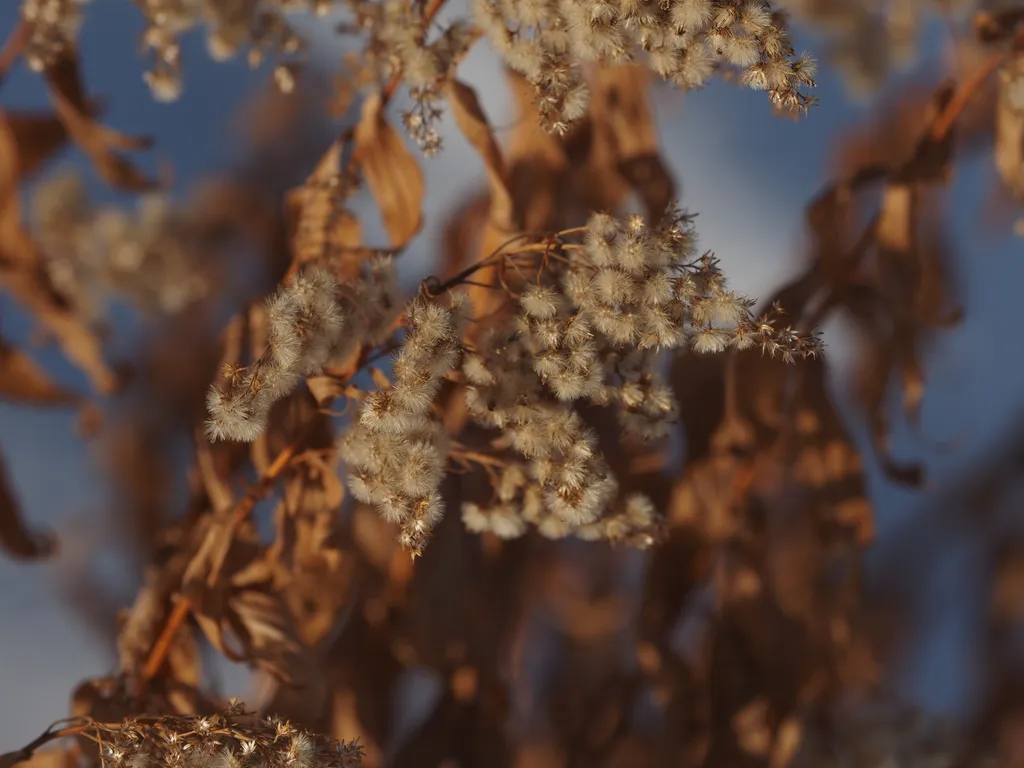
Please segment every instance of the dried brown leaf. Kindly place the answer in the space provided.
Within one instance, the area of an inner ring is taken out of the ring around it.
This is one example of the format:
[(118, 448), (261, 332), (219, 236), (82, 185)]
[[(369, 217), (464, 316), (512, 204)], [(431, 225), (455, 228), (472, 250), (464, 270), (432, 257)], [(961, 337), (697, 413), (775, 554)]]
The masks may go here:
[(237, 527), (230, 509), (210, 520), (201, 544), (186, 569), (181, 592), (189, 602), (194, 617), (208, 640), (219, 652), (232, 661), (250, 663), (289, 684), (295, 683), (295, 659), (301, 650), (291, 614), (284, 603), (273, 577), (274, 573), (254, 533), (246, 527)]
[(329, 375), (315, 376), (307, 378), (306, 382), (310, 392), (320, 408), (328, 408), (338, 397), (350, 397), (357, 398), (363, 394), (358, 388), (345, 383), (345, 380), (337, 376)]
[(19, 184), (21, 163), (17, 138), (6, 113), (0, 110), (0, 266), (4, 262), (25, 261), (31, 258), (28, 238), (21, 226), (21, 210), (19, 202)]
[(381, 369), (374, 366), (369, 367), (369, 373), (372, 381), (379, 389), (383, 390), (390, 389), (391, 383), (387, 376)]
[(626, 65), (603, 66), (596, 69), (591, 80), (593, 105), (591, 110), (596, 121), (609, 131), (617, 154), (625, 158), (657, 152), (659, 145), (657, 132), (647, 94), (651, 80), (648, 69), (639, 65), (625, 64)]
[[(342, 275), (355, 276), (358, 272), (357, 260), (349, 256), (362, 242), (361, 225), (353, 213), (341, 207), (344, 201), (343, 193), (348, 182), (343, 175), (343, 159), (344, 141), (340, 139), (331, 144), (303, 185), (290, 191), (286, 196), (285, 205), (292, 247), (293, 264), (299, 265), (327, 258), (341, 265)], [(336, 258), (340, 250), (341, 258)]]
[(282, 595), (296, 620), (297, 629), (303, 641), (310, 647), (316, 647), (337, 623), (342, 608), (350, 599), (354, 560), (345, 557), (339, 547), (337, 510), (343, 499), (344, 491), (337, 474), (321, 460), (315, 457), (304, 472), (293, 478), (285, 488), (284, 498), (275, 512), (277, 536), (270, 552), (282, 585)]
[(54, 383), (42, 368), (29, 355), (0, 338), (0, 400), (6, 400), (21, 404), (44, 406), (75, 404), (78, 399), (76, 395)]
[(148, 137), (132, 137), (98, 123), (94, 114), (97, 109), (86, 100), (80, 75), (77, 54), (73, 51), (69, 51), (58, 59), (46, 72), (51, 98), (59, 116), (72, 139), (86, 154), (103, 180), (113, 188), (131, 191), (143, 191), (157, 188), (160, 184), (147, 176), (120, 152), (126, 150), (148, 149), (152, 142)]
[(516, 109), (516, 125), (509, 138), (506, 155), (509, 177), (509, 187), (516, 213), (517, 224), (526, 231), (550, 231), (562, 228), (564, 212), (564, 189), (566, 185), (569, 162), (563, 141), (543, 128), (535, 102), (535, 89), (521, 76), (508, 69), (507, 79)]
[(385, 118), (382, 94), (376, 93), (368, 97), (363, 104), (360, 120), (355, 130), (354, 159), (362, 168), (367, 184), (379, 207), (392, 247), (400, 249), (421, 229), (423, 222), (422, 206), (425, 188), (423, 173), (416, 159), (405, 146), (401, 136)]
[(0, 285), (6, 285), (14, 295), (56, 337), (68, 359), (88, 375), (94, 387), (101, 393), (110, 393), (116, 386), (116, 377), (104, 359), (100, 340), (57, 293), (43, 270), (33, 243), (22, 225), (19, 193), (20, 151), (15, 134), (6, 115), (0, 111)]
[(302, 649), (291, 614), (278, 591), (268, 584), (265, 589), (250, 588), (237, 591), (229, 598), (227, 620), (233, 633), (240, 641), (245, 651), (245, 659), (256, 666), (267, 671), (276, 679), (290, 685), (297, 685), (301, 682), (295, 672), (297, 659)]
[[(202, 542), (185, 569), (182, 586), (182, 595), (189, 600), (195, 619), (211, 644), (219, 651), (232, 661), (245, 661), (244, 651), (238, 651), (227, 644), (224, 632), (225, 614), (231, 573), (226, 564), (229, 554), (233, 549), (237, 555), (244, 546), (248, 553), (255, 553), (255, 547), (249, 542), (240, 542), (235, 535), (235, 527), (229, 509), (214, 517), (208, 518)], [(240, 564), (245, 562), (245, 554), (236, 558)]]
[(233, 507), (235, 501), (235, 495), (232, 490), (229, 478), (224, 476), (224, 467), (215, 461), (214, 448), (197, 429), (196, 450), (196, 464), (201, 481), (213, 508), (214, 512)]
[(6, 118), (9, 127), (13, 134), (18, 151), (18, 176), (21, 180), (30, 175), (66, 143), (68, 139), (68, 132), (59, 118), (52, 113), (42, 112), (19, 111), (7, 113)]
[(879, 218), (875, 234), (879, 248), (893, 255), (909, 256), (915, 247), (916, 201), (916, 191), (913, 185), (905, 183), (890, 183), (883, 191)]
[(56, 541), (51, 536), (34, 533), (27, 527), (22, 519), (22, 513), (2, 456), (0, 456), (0, 548), (12, 558), (20, 560), (38, 559), (52, 555), (56, 548)]
[(953, 82), (949, 81), (941, 84), (933, 93), (924, 114), (926, 130), (919, 138), (913, 153), (900, 169), (901, 180), (916, 182), (922, 184), (945, 185), (951, 176), (955, 144), (961, 131), (958, 124), (953, 124), (947, 129), (939, 131), (938, 124), (944, 122), (959, 94)]
[(6, 285), (14, 295), (44, 326), (55, 337), (66, 357), (86, 374), (95, 390), (103, 394), (111, 394), (118, 386), (117, 376), (104, 358), (102, 345), (98, 336), (66, 303), (56, 291), (45, 274), (38, 267), (7, 269), (0, 261), (0, 285)]
[(306, 460), (311, 474), (311, 479), (318, 487), (317, 497), (315, 501), (317, 509), (325, 510), (333, 513), (341, 507), (345, 495), (344, 486), (335, 470), (331, 468), (323, 458), (315, 454), (311, 454)]
[(358, 505), (353, 513), (353, 534), (356, 544), (369, 562), (382, 573), (386, 572), (396, 553), (400, 549), (393, 527), (381, 519), (380, 515), (373, 509), (363, 505)]
[(995, 164), (1001, 178), (1008, 188), (1016, 197), (1024, 198), (1024, 98), (1020, 97), (1024, 89), (1024, 53), (1019, 53), (998, 72), (998, 93), (996, 107), (994, 154)]
[(491, 126), (484, 112), (474, 89), (458, 80), (452, 80), (447, 87), (447, 93), (453, 117), (459, 129), (484, 162), (491, 199), (490, 204), (490, 221), (492, 225), (509, 232), (514, 228), (514, 208), (508, 185), (508, 173), (502, 152), (496, 140)]
[[(648, 95), (650, 80), (648, 71), (644, 67), (629, 64), (596, 68), (591, 81), (592, 98), (590, 112), (592, 131), (590, 155), (583, 183), (589, 186), (605, 176), (618, 177), (640, 197), (650, 218), (656, 220), (664, 214), (676, 196), (675, 182), (660, 154), (658, 135)], [(614, 208), (623, 194), (621, 181), (618, 186), (605, 180), (603, 184), (610, 196), (603, 207)], [(583, 194), (593, 194), (586, 189)]]

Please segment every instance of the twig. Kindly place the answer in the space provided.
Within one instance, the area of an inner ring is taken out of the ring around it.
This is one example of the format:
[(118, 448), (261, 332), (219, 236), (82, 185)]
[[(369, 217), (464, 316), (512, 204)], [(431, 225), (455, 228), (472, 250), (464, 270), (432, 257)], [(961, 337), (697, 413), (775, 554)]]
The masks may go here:
[(515, 249), (511, 254), (505, 252), (511, 245), (520, 240), (538, 236), (534, 233), (521, 233), (510, 238), (500, 245), (486, 257), (472, 264), (450, 278), (442, 282), (432, 276), (425, 279), (421, 284), (421, 289), (427, 296), (437, 296), (452, 288), (465, 283), (466, 279), (485, 268), (493, 266), (499, 257), (506, 258), (523, 253), (538, 252), (546, 255), (552, 247), (558, 246), (564, 248), (570, 245), (560, 243), (559, 238), (576, 230), (566, 230), (561, 232), (547, 235), (544, 242), (524, 245)]
[(21, 20), (16, 27), (12, 30), (0, 51), (0, 86), (1, 88), (7, 76), (21, 54), (29, 36), (29, 28), (25, 21)]
[[(259, 480), (235, 506), (231, 513), (230, 529), (223, 546), (212, 566), (206, 580), (207, 587), (215, 586), (237, 529), (244, 523), (259, 501), (273, 489), (279, 477), (291, 464), (315, 427), (315, 422), (310, 422), (302, 431), (299, 436), (278, 454)], [(175, 635), (190, 613), (192, 606), (186, 595), (178, 594), (176, 602), (150, 652), (140, 674), (138, 685), (140, 693), (158, 673), (165, 660)], [(362, 369), (372, 359), (373, 347), (364, 347), (353, 367), (350, 377)]]
[(139, 687), (143, 689), (149, 681), (156, 676), (166, 657), (173, 639), (189, 612), (190, 608), (188, 599), (181, 595), (150, 652), (142, 671)]
[(77, 725), (54, 729), (60, 723), (72, 722), (66, 719), (53, 724), (42, 734), (31, 742), (18, 750), (0, 755), (0, 768), (11, 768), (21, 762), (31, 759), (37, 749), (54, 740), (79, 733), (84, 729), (88, 727), (90, 723), (86, 721)]
[(1001, 51), (994, 54), (980, 67), (973, 73), (961, 87), (957, 89), (950, 101), (936, 118), (931, 127), (929, 134), (931, 140), (937, 143), (942, 141), (948, 135), (954, 124), (976, 93), (993, 72), (1004, 62), (1008, 55), (1008, 51)]
[[(245, 521), (256, 505), (274, 486), (277, 479), (289, 465), (292, 459), (308, 437), (312, 427), (311, 423), (303, 431), (298, 438), (281, 451), (259, 481), (236, 505), (231, 514), (231, 528), (226, 538), (224, 548), (214, 563), (207, 578), (207, 586), (213, 587), (218, 579), (230, 545), (239, 526)], [(180, 594), (175, 605), (151, 650), (140, 676), (140, 687), (144, 688), (146, 684), (156, 676), (165, 660), (175, 635), (187, 617), (191, 609), (191, 603), (184, 594)]]

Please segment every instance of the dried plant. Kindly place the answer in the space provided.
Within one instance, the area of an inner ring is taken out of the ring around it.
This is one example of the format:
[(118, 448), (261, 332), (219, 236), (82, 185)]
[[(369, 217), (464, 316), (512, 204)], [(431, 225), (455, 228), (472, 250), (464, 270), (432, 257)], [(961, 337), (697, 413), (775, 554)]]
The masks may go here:
[[(138, 595), (127, 610), (83, 571), (70, 588), (73, 607), (110, 636), (118, 672), (84, 681), (72, 693), (70, 716), (22, 749), (0, 755), (0, 765), (256, 768), (515, 766), (1010, 766), (1019, 764), (1023, 705), (1012, 638), (1019, 628), (1020, 547), (1008, 536), (992, 558), (991, 605), (983, 636), (992, 653), (990, 691), (972, 720), (945, 724), (902, 704), (882, 682), (897, 659), (883, 604), (865, 585), (864, 553), (876, 534), (864, 465), (875, 459), (888, 479), (918, 489), (926, 480), (923, 465), (892, 456), (889, 394), (896, 383), (907, 423), (916, 428), (928, 383), (924, 352), (961, 314), (942, 196), (958, 161), (990, 151), (1008, 209), (1024, 191), (1024, 10), (1011, 3), (940, 3), (959, 53), (955, 80), (913, 85), (835, 150), (836, 180), (807, 204), (808, 266), (762, 304), (732, 291), (712, 251), (703, 251), (659, 146), (649, 92), (659, 78), (687, 92), (719, 75), (768, 94), (778, 112), (808, 113), (815, 64), (791, 46), (785, 10), (826, 33), (825, 53), (858, 82), (882, 80), (933, 3), (842, 4), (748, 0), (478, 0), (449, 15), (440, 0), (136, 0), (153, 97), (173, 101), (190, 79), (180, 39), (201, 26), (212, 58), (272, 59), (276, 91), (255, 110), (242, 161), (177, 199), (136, 165), (149, 140), (110, 127), (81, 79), (78, 30), (90, 8), (78, 0), (22, 0), (21, 20), (0, 53), (0, 80), (21, 59), (47, 89), (51, 111), (0, 109), (0, 286), (22, 305), (88, 380), (88, 393), (57, 382), (30, 350), (0, 336), (0, 398), (23, 405), (79, 409), (82, 432), (105, 456), (126, 557), (139, 569)], [(426, 184), (420, 157), (441, 153), (440, 119), (446, 110), (480, 161), (487, 187), (453, 212), (431, 277), (411, 282), (402, 257), (423, 227)], [(843, 314), (863, 332), (855, 415), (871, 441), (860, 446), (828, 385), (830, 360), (817, 328)], [(488, 45), (504, 64), (517, 120), (503, 142), (458, 68), (475, 45)], [(62, 541), (25, 521), (6, 465), (0, 461), (0, 549), (18, 559), (47, 558)], [(306, 48), (291, 13), (353, 42), (328, 93), (300, 74)], [(80, 150), (105, 185), (137, 199), (111, 205), (63, 170), (39, 178), (24, 209), (25, 185), (67, 143)], [(255, 713), (213, 691), (204, 648), (250, 668), (260, 689)], [(131, 359), (113, 359), (111, 310), (125, 300), (145, 318), (146, 341)], [(402, 695), (426, 672), (441, 691), (421, 722), (410, 717)], [(379, 211), (386, 244), (365, 237), (352, 199), (364, 186)], [(358, 102), (357, 118), (332, 136), (319, 114)], [(1019, 447), (1002, 473), (981, 480), (996, 489), (1019, 469)]]

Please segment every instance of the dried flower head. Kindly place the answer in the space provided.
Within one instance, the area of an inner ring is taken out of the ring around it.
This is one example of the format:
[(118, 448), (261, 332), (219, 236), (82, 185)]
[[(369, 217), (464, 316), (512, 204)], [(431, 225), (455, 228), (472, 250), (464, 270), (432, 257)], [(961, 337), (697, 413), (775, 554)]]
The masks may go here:
[(767, 91), (774, 105), (804, 112), (813, 102), (801, 89), (814, 87), (814, 62), (806, 55), (795, 56), (783, 18), (762, 0), (721, 1), (717, 0), (666, 0), (660, 3), (631, 0), (533, 0), (518, 2), (474, 0), (474, 17), (495, 49), (509, 67), (523, 75), (536, 89), (538, 110), (547, 128), (562, 134), (582, 115), (588, 98), (582, 72), (589, 63), (618, 64), (634, 61), (642, 62), (657, 75), (686, 90), (701, 88), (716, 71), (726, 65), (741, 70), (740, 81), (752, 89)]
[(136, 716), (117, 724), (89, 722), (79, 732), (94, 739), (100, 746), (100, 759), (104, 768), (147, 768), (151, 766), (193, 766), (197, 768), (241, 768), (245, 766), (261, 765), (270, 768), (350, 768), (362, 762), (363, 750), (356, 742), (342, 742), (298, 728), (277, 718), (259, 718), (246, 712), (243, 704), (236, 701), (222, 712), (201, 716)]
[(414, 552), (420, 552), (443, 512), (443, 504), (439, 490), (447, 459), (445, 430), (431, 407), (445, 377), (459, 365), (462, 353), (461, 336), (465, 319), (465, 306), (461, 301), (450, 308), (430, 299), (417, 298), (406, 309), (407, 331), (403, 344), (394, 361), (393, 384), (369, 395), (362, 404), (358, 421), (340, 444), (341, 455), (350, 468), (349, 487), (358, 500), (375, 506), (385, 519), (400, 525), (402, 543)]

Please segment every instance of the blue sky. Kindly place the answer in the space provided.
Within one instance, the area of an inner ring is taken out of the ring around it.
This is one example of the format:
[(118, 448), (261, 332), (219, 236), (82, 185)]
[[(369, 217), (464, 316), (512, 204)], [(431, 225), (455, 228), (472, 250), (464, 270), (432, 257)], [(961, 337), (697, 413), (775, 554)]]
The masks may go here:
[[(803, 240), (803, 205), (827, 179), (829, 154), (839, 133), (868, 116), (868, 106), (848, 101), (837, 79), (825, 70), (820, 79), (820, 107), (798, 124), (774, 118), (764, 95), (719, 84), (685, 98), (665, 87), (654, 95), (666, 156), (682, 182), (684, 206), (699, 213), (697, 224), (703, 246), (715, 250), (735, 288), (752, 295), (765, 295), (795, 271)], [(65, 550), (56, 561), (32, 565), (0, 562), (0, 752), (19, 746), (66, 712), (70, 690), (78, 681), (113, 669), (112, 651), (90, 634), (61, 601), (62, 586), (85, 561), (116, 583), (122, 573), (102, 555), (109, 538), (101, 471), (88, 446), (75, 436), (73, 415), (0, 406), (0, 444), (30, 522), (64, 533)], [(1024, 284), (1024, 260), (1019, 240), (977, 245), (973, 226), (992, 180), (991, 162), (985, 159), (959, 169), (953, 193), (954, 231), (963, 264), (966, 322), (943, 337), (929, 360), (929, 388), (923, 416), (927, 433), (938, 438), (968, 435), (957, 454), (928, 457), (938, 485), (927, 495), (893, 489), (873, 477), (881, 536), (877, 557), (889, 557), (903, 545), (894, 533), (914, 530), (913, 521), (928, 513), (936, 494), (983, 456), (1020, 408), (1024, 366), (1015, 353), (1018, 347), (1016, 286)], [(179, 189), (206, 171), (227, 165), (233, 146), (225, 118), (268, 77), (265, 70), (253, 76), (242, 63), (212, 64), (199, 38), (191, 35), (185, 47), (186, 87), (182, 100), (172, 106), (152, 102), (142, 81), (135, 37), (140, 29), (136, 10), (124, 0), (93, 0), (80, 41), (87, 84), (108, 99), (107, 121), (125, 132), (153, 135), (157, 143), (146, 164), (152, 171), (165, 159), (174, 164)], [(908, 694), (935, 710), (955, 712), (969, 690), (969, 669), (956, 663), (971, 640), (963, 609), (977, 580), (977, 544), (958, 539), (936, 548), (933, 585), (937, 598), (925, 601), (930, 638), (909, 661), (899, 680)], [(435, 222), (415, 242), (410, 261), (426, 271), (446, 210), (483, 182), (477, 158), (446, 121), (447, 150), (437, 159), (424, 161), (428, 192), (426, 220)], [(508, 124), (498, 64), (481, 49), (464, 62), (460, 75), (476, 87), (495, 125)], [(38, 78), (21, 68), (4, 84), (1, 103), (5, 108), (46, 104)], [(838, 391), (849, 375), (850, 334), (840, 323), (826, 328)], [(0, 297), (0, 326), (6, 336), (24, 341), (30, 328), (26, 318), (6, 298)], [(61, 379), (82, 387), (81, 378), (54, 353), (41, 357)], [(0, 7), (0, 38), (16, 20), (16, 2)], [(325, 62), (337, 56), (337, 48), (320, 39), (315, 50)], [(385, 239), (373, 216), (367, 215), (369, 241)], [(896, 447), (908, 455), (928, 449), (903, 438)], [(808, 37), (803, 43), (815, 53), (815, 41)]]

